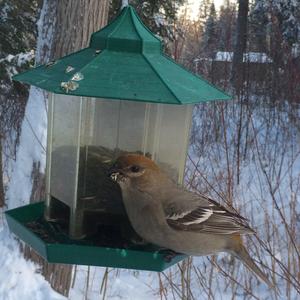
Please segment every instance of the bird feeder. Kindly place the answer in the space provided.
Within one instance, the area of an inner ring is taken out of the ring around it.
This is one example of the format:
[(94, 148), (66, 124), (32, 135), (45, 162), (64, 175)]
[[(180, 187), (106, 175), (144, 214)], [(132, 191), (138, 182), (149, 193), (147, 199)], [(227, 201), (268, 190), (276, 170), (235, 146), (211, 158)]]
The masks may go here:
[(107, 172), (116, 158), (123, 153), (140, 153), (152, 159), (178, 183), (183, 183), (184, 170), (188, 146), (193, 104), (200, 102), (216, 100), (229, 100), (230, 97), (201, 78), (189, 72), (162, 53), (161, 41), (144, 26), (132, 7), (126, 6), (115, 20), (103, 29), (92, 34), (89, 47), (15, 76), (14, 79), (49, 91), (47, 160), (46, 183), (46, 201), (7, 211), (7, 217), (10, 229), (50, 262), (107, 266), (160, 271), (182, 259), (185, 256), (178, 256), (170, 262), (165, 261), (162, 254), (152, 245), (140, 246), (131, 241), (136, 238), (128, 220), (123, 206), (120, 188), (107, 176)]

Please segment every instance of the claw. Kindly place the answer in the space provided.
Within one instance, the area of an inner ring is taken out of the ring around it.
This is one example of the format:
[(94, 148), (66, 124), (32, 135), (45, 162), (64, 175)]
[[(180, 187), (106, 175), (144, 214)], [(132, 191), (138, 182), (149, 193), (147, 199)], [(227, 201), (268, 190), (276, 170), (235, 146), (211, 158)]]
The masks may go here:
[(175, 257), (180, 254), (170, 249), (161, 249), (157, 251), (159, 252), (157, 253), (161, 252), (159, 253), (163, 254), (163, 258), (166, 263), (170, 263), (174, 257)]

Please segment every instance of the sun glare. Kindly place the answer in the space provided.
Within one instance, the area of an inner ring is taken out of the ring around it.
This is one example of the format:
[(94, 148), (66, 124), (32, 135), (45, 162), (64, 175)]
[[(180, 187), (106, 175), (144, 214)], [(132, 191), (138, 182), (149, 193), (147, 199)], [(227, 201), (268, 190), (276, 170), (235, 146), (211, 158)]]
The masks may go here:
[[(187, 4), (187, 10), (190, 18), (194, 20), (197, 18), (199, 11), (199, 7), (201, 3), (201, 1), (199, 0), (189, 0)], [(214, 2), (217, 12), (224, 3), (224, 0), (214, 0)]]

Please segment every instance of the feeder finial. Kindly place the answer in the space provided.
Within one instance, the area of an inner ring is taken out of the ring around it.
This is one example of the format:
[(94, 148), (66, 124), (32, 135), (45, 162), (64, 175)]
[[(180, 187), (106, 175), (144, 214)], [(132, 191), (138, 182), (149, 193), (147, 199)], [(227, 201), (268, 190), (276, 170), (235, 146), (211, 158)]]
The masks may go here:
[(122, 9), (130, 4), (128, 2), (130, 1), (127, 0), (122, 0), (122, 2), (121, 9)]

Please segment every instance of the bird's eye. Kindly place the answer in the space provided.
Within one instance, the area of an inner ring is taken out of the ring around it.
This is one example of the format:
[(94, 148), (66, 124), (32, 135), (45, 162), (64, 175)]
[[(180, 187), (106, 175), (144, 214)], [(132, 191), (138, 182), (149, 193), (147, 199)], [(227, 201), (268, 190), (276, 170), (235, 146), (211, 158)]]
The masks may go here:
[(140, 171), (140, 167), (135, 165), (134, 165), (130, 167), (130, 171), (136, 173)]

